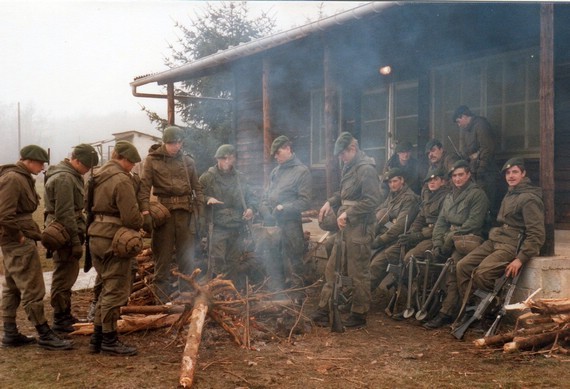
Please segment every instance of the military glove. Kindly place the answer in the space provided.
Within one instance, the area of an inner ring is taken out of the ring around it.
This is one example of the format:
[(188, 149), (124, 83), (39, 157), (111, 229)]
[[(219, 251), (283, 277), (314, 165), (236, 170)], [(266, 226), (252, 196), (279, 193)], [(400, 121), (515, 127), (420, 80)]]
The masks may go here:
[(377, 236), (373, 242), (372, 243), (371, 248), (375, 250), (380, 249), (381, 249), (384, 247), (384, 243), (382, 239), (381, 240), (381, 236)]
[(151, 233), (153, 229), (153, 223), (152, 218), (150, 214), (147, 214), (143, 216), (143, 230), (148, 233)]
[(73, 245), (71, 249), (71, 258), (77, 260), (81, 259), (83, 255), (83, 246), (81, 245), (75, 244), (77, 245)]

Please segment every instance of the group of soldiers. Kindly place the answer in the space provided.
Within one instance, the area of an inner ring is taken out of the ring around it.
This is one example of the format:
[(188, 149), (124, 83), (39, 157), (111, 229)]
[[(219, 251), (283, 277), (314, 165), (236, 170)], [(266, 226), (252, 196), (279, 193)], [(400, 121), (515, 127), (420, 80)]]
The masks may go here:
[[(0, 241), (4, 263), (4, 281), (2, 295), (3, 347), (16, 347), (36, 342), (35, 338), (20, 334), (16, 324), (16, 311), (20, 304), (39, 333), (38, 345), (47, 349), (72, 349), (73, 343), (62, 335), (72, 331), (76, 319), (71, 312), (71, 288), (77, 278), (85, 244), (98, 275), (94, 304), (94, 331), (89, 343), (89, 352), (133, 356), (138, 350), (118, 340), (117, 329), (120, 307), (127, 303), (132, 281), (132, 259), (142, 247), (141, 229), (150, 234), (154, 262), (153, 292), (157, 304), (167, 303), (173, 294), (184, 290), (184, 284), (173, 280), (171, 271), (174, 264), (181, 273), (190, 274), (198, 266), (195, 256), (196, 241), (208, 226), (208, 254), (207, 277), (235, 273), (256, 214), (266, 227), (279, 226), (278, 254), (264, 264), (274, 288), (302, 286), (304, 239), (301, 214), (311, 205), (312, 187), (310, 170), (296, 157), (291, 140), (282, 135), (272, 142), (270, 154), (277, 162), (263, 195), (258, 198), (242, 173), (236, 169), (236, 148), (229, 144), (220, 145), (215, 154), (216, 164), (199, 176), (193, 158), (183, 151), (184, 130), (173, 125), (164, 130), (161, 144), (152, 147), (142, 165), (140, 177), (131, 170), (142, 160), (135, 146), (127, 141), (117, 141), (110, 160), (98, 168), (99, 156), (93, 147), (83, 143), (74, 148), (70, 157), (48, 168), (45, 177), (45, 223), (43, 233), (32, 217), (40, 202), (33, 175), (38, 175), (49, 161), (48, 153), (37, 145), (23, 147), (17, 164), (0, 166)], [(332, 218), (332, 229), (342, 233), (335, 243), (325, 270), (325, 282), (312, 320), (319, 325), (329, 325), (335, 270), (334, 258), (341, 249), (346, 273), (351, 279), (350, 314), (343, 324), (347, 327), (365, 326), (372, 293), (387, 275), (387, 265), (397, 263), (405, 248), (404, 262), (430, 254), (437, 261), (453, 260), (446, 277), (446, 297), (439, 314), (424, 326), (435, 329), (451, 322), (459, 309), (459, 302), (474, 286), (489, 289), (502, 273), (517, 274), (525, 263), (537, 254), (544, 241), (544, 215), (540, 189), (530, 185), (522, 158), (510, 159), (502, 168), (509, 189), (496, 218), (496, 226), (487, 231), (491, 191), (495, 192), (489, 177), (494, 177), (494, 151), (488, 122), (462, 106), (455, 113), (454, 120), (462, 130), (462, 156), (448, 154), (439, 140), (430, 140), (425, 149), (429, 164), (427, 176), (418, 179), (419, 164), (410, 157), (412, 146), (402, 142), (379, 180), (374, 159), (366, 156), (351, 133), (341, 133), (333, 147), (341, 165), (340, 190), (327, 200), (319, 210), (319, 222)], [(53, 254), (54, 269), (51, 291), (53, 326), (48, 326), (43, 304), (45, 289), (36, 241), (41, 241)], [(522, 233), (525, 241), (516, 247)], [(87, 186), (83, 176), (90, 172)]]

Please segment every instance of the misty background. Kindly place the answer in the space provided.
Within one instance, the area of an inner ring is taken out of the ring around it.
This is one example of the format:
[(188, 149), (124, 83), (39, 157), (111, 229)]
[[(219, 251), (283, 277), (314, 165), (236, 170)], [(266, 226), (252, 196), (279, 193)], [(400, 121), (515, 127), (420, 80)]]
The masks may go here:
[[(5, 76), (0, 95), (0, 135), (3, 145), (0, 155), (0, 164), (13, 163), (19, 158), (19, 148), (29, 144), (37, 144), (51, 151), (51, 162), (55, 163), (68, 156), (74, 145), (112, 139), (114, 133), (137, 131), (156, 136), (161, 135), (149, 121), (140, 106), (144, 106), (164, 117), (167, 116), (165, 100), (133, 97), (129, 83), (137, 76), (168, 70), (163, 60), (171, 55), (169, 44), (175, 44), (182, 34), (175, 26), (176, 22), (187, 25), (205, 10), (205, 1), (12, 1), (0, 0), (0, 66)], [(275, 1), (249, 1), (248, 7), (253, 17), (265, 12), (277, 21), (276, 31), (286, 30), (317, 19), (320, 14), (327, 16), (358, 6), (361, 2)], [(156, 92), (145, 89), (147, 93), (163, 93), (158, 87)]]

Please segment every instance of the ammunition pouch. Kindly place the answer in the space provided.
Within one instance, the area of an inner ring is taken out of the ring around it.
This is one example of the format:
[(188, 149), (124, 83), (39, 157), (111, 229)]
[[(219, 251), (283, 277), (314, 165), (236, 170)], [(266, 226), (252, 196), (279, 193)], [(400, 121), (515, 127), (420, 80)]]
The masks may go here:
[(157, 228), (163, 225), (171, 216), (170, 212), (163, 204), (156, 202), (149, 202), (149, 212), (152, 218), (152, 223), (154, 228)]
[(454, 246), (458, 253), (462, 255), (466, 255), (468, 254), (483, 243), (483, 238), (479, 236), (472, 234), (466, 235), (454, 235), (452, 239), (453, 239)]
[(71, 239), (70, 235), (66, 228), (60, 223), (54, 220), (45, 228), (41, 235), (41, 241), (43, 245), (46, 249), (50, 251), (54, 251), (58, 250), (62, 248), (70, 243)]
[(124, 227), (118, 229), (113, 238), (112, 245), (113, 252), (120, 258), (131, 258), (136, 256), (142, 251), (143, 247), (143, 241), (140, 232)]

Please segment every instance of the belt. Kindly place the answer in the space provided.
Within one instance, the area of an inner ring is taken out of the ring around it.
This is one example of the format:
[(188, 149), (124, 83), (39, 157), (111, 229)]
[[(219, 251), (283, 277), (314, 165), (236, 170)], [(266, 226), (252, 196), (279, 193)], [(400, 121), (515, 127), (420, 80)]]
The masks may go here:
[(172, 196), (166, 197), (158, 196), (158, 200), (162, 203), (176, 204), (177, 203), (190, 203), (190, 195), (187, 195), (183, 196)]
[[(83, 214), (83, 210), (75, 210), (74, 212), (76, 216), (82, 216)], [(46, 214), (52, 215), (56, 213), (54, 211), (50, 211), (45, 213), (48, 213)]]
[(95, 214), (94, 217), (94, 221), (122, 225), (122, 221), (119, 217), (101, 214)]
[(348, 200), (342, 200), (341, 204), (345, 206), (353, 206), (357, 205), (358, 201)]

